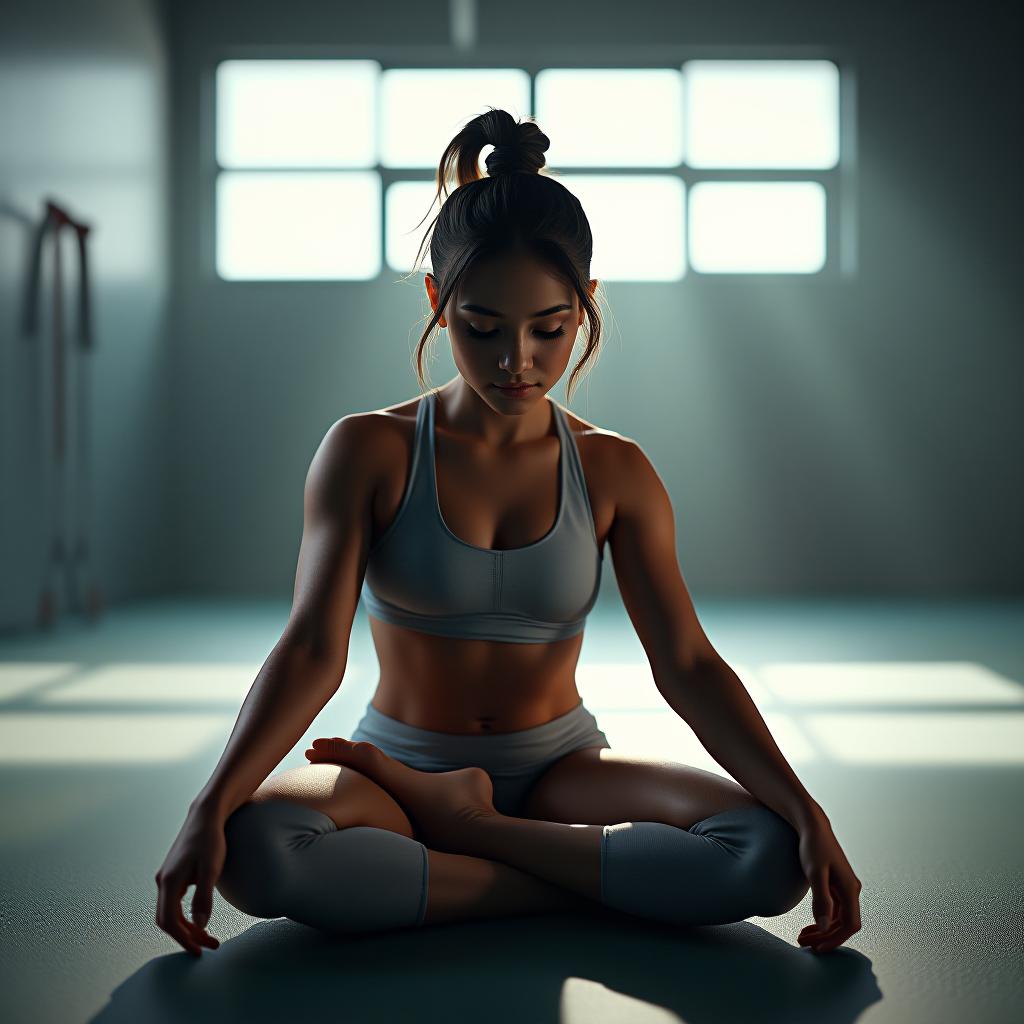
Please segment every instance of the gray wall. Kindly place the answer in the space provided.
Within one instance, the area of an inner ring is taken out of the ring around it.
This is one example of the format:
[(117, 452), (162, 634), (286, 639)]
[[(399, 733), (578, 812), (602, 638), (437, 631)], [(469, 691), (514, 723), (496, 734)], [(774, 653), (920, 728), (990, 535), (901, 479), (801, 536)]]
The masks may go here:
[[(36, 0), (27, 4), (5, 4), (0, 45), (0, 629), (15, 630), (34, 624), (42, 588), (52, 584), (64, 613), (70, 603), (65, 577), (50, 570), (51, 514), (64, 510), (68, 543), (76, 537), (74, 512), (82, 516), (90, 559), (81, 579), (99, 586), (107, 604), (165, 591), (171, 579), (167, 417), (169, 392), (165, 315), (170, 283), (167, 158), (169, 96), (166, 34), (159, 5), (145, 0), (103, 0), (99, 2)], [(77, 444), (75, 392), (78, 366), (73, 357), (78, 289), (77, 249), (67, 231), (62, 246), (69, 395), (68, 486), (62, 507), (50, 477), (53, 391), (52, 239), (46, 242), (38, 336), (26, 338), (22, 330), (32, 239), (48, 198), (66, 208), (74, 218), (92, 225), (89, 238), (95, 351), (84, 364), (92, 408), (91, 504), (74, 486)]]
[[(675, 285), (610, 283), (607, 349), (573, 405), (585, 417), (638, 440), (661, 473), (677, 509), (679, 562), (695, 594), (995, 594), (1021, 591), (1024, 566), (1019, 462), (1022, 433), (1019, 268), (1021, 144), (1013, 122), (1020, 111), (1020, 7), (1000, 4), (966, 10), (937, 4), (748, 3), (485, 3), (478, 8), (478, 41), (530, 47), (539, 30), (574, 47), (663, 43), (838, 46), (854, 63), (858, 84), (858, 274), (850, 280), (689, 278)], [(420, 284), (397, 284), (393, 271), (370, 283), (247, 284), (218, 282), (208, 268), (211, 167), (200, 163), (200, 75), (235, 46), (352, 46), (444, 44), (450, 39), (447, 3), (384, 5), (294, 3), (258, 6), (222, 1), (175, 5), (173, 56), (178, 72), (175, 185), (180, 323), (174, 339), (176, 582), (185, 589), (288, 595), (301, 531), (301, 489), (308, 461), (327, 426), (342, 414), (407, 400), (417, 392), (409, 356), (428, 306)], [(439, 384), (455, 372), (443, 337), (430, 378)]]
[[(694, 595), (875, 593), (938, 596), (1020, 594), (1024, 567), (1019, 460), (1022, 432), (1019, 270), (1020, 224), (1020, 8), (996, 3), (967, 15), (945, 5), (694, 3), (481, 4), (476, 26), (480, 43), (531, 47), (539, 29), (578, 48), (678, 43), (836, 47), (857, 72), (857, 275), (850, 279), (687, 278), (676, 285), (610, 283), (606, 351), (572, 406), (582, 415), (639, 441), (657, 466), (676, 504), (680, 563)], [(289, 596), (301, 530), (301, 492), (308, 461), (327, 427), (339, 416), (408, 399), (417, 392), (409, 357), (428, 307), (419, 283), (399, 284), (391, 271), (371, 283), (250, 284), (218, 282), (210, 267), (212, 168), (201, 146), (210, 70), (222, 56), (330, 53), (328, 47), (443, 46), (450, 40), (448, 4), (252, 4), (226, 0), (167, 4), (167, 62), (157, 5), (107, 2), (28, 5), (5, 17), (3, 124), (39, 126), (0, 156), (2, 200), (3, 373), (20, 381), (33, 371), (16, 342), (14, 307), (23, 286), (26, 223), (50, 192), (96, 223), (96, 547), (107, 591), (116, 600), (163, 591)], [(41, 439), (21, 440), (30, 399), (3, 414), (4, 497), (4, 619), (25, 608), (47, 549), (39, 512)], [(164, 126), (170, 129), (171, 302), (164, 230)], [(455, 372), (443, 338), (430, 377), (437, 384)], [(113, 67), (132, 83), (95, 95)], [(163, 91), (170, 73), (170, 121)]]

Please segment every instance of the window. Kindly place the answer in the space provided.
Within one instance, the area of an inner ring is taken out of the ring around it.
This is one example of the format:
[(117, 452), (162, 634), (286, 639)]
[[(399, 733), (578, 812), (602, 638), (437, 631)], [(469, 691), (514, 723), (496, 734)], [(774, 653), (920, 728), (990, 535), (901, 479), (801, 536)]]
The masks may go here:
[(840, 83), (837, 65), (827, 60), (690, 60), (673, 67), (624, 68), (388, 67), (367, 59), (224, 60), (216, 66), (215, 267), (224, 280), (369, 280), (386, 270), (408, 273), (435, 208), (433, 175), (444, 146), (465, 122), (491, 106), (505, 108), (520, 120), (533, 115), (552, 140), (547, 170), (578, 196), (589, 216), (595, 239), (592, 276), (603, 280), (677, 281), (689, 274), (818, 274), (830, 265), (829, 210), (839, 209)]

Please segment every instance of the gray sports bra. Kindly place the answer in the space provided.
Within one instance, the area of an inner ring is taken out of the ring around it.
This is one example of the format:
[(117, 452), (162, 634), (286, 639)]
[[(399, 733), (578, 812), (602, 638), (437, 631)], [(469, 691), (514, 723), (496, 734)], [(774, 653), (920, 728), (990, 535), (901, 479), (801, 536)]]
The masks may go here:
[(367, 611), (376, 618), (415, 630), (447, 636), (519, 643), (543, 643), (580, 634), (598, 595), (604, 551), (599, 549), (579, 452), (562, 408), (551, 399), (560, 444), (558, 513), (552, 529), (538, 541), (522, 547), (501, 550), (478, 547), (456, 537), (442, 519), (436, 488), (434, 421), (436, 393), (431, 391), (419, 402), (410, 472), (401, 504), (391, 524), (370, 550), (361, 595)]

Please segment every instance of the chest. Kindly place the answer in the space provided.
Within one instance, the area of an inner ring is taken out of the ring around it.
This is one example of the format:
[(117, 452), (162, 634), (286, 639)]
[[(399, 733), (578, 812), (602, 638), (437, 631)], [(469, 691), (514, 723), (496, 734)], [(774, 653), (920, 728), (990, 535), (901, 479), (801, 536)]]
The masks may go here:
[[(563, 498), (562, 485), (571, 486), (566, 468), (559, 463), (563, 455), (558, 437), (552, 435), (497, 455), (483, 447), (436, 432), (432, 465), (421, 465), (418, 474), (432, 474), (437, 504), (444, 526), (455, 538), (475, 547), (503, 551), (530, 546), (545, 538), (555, 527)], [(603, 549), (614, 509), (602, 449), (603, 435), (597, 432), (573, 432), (573, 436), (586, 483), (587, 499), (593, 519), (599, 549)], [(413, 444), (409, 437), (409, 458), (389, 470), (375, 510), (374, 537), (382, 536), (400, 508), (407, 483)]]

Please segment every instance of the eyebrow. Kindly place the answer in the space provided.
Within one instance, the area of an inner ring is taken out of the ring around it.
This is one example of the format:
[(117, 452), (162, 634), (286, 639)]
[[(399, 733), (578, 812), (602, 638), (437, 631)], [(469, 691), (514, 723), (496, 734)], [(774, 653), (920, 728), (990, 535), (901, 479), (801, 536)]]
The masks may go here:
[[(467, 303), (461, 305), (459, 308), (472, 312), (492, 317), (503, 318), (503, 314), (475, 304)], [(550, 315), (565, 310), (571, 310), (571, 305), (563, 303), (535, 313), (531, 315), (531, 318), (538, 318)]]

